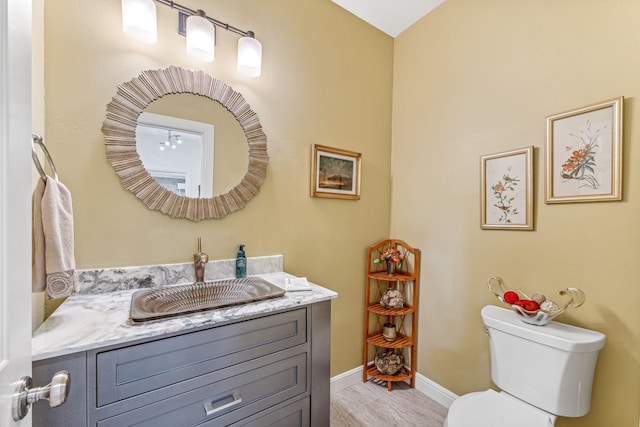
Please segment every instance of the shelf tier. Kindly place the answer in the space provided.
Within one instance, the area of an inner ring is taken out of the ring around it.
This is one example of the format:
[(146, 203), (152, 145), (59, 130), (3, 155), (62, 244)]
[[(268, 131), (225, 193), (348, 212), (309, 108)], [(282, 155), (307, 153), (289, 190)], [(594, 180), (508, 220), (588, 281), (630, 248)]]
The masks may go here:
[(375, 378), (381, 380), (391, 382), (395, 382), (404, 381), (413, 377), (412, 373), (403, 367), (399, 372), (393, 375), (383, 374), (378, 371), (374, 364), (366, 368), (366, 372), (367, 376)]
[(367, 310), (373, 313), (384, 315), (393, 315), (398, 316), (410, 314), (414, 312), (415, 308), (412, 306), (405, 305), (402, 309), (390, 308), (386, 308), (379, 303), (374, 303), (368, 306), (367, 305)]
[(411, 347), (415, 342), (413, 338), (400, 334), (399, 333), (395, 341), (386, 341), (381, 333), (377, 333), (367, 337), (367, 342), (373, 345), (378, 347), (389, 348), (404, 348)]
[(398, 282), (399, 281), (414, 281), (416, 277), (414, 274), (410, 274), (405, 272), (396, 272), (396, 274), (392, 276), (387, 275), (386, 269), (385, 271), (379, 271), (367, 273), (369, 278), (384, 281)]

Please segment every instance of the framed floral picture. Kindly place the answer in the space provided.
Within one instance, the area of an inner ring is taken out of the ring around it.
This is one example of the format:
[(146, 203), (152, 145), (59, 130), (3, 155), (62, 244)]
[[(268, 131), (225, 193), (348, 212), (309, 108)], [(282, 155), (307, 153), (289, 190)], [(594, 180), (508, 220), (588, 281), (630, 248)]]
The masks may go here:
[(500, 153), (482, 156), (481, 161), (481, 229), (489, 229), (533, 230), (533, 197), (532, 186), (533, 146)]
[(361, 154), (355, 152), (313, 144), (312, 148), (311, 171), (311, 196), (316, 197), (349, 199), (355, 200), (360, 199)]
[(546, 203), (559, 203), (621, 200), (622, 168), (622, 136), (623, 96), (575, 110), (547, 117), (546, 164)]

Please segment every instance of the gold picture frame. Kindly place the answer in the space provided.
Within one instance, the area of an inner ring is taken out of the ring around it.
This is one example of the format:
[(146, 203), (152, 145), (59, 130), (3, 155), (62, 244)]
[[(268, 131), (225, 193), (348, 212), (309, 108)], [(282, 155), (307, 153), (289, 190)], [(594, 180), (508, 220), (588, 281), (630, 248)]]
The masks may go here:
[(545, 200), (546, 204), (580, 202), (617, 201), (622, 199), (622, 154), (623, 132), (623, 96), (574, 110), (547, 117), (546, 148), (546, 169)]
[(311, 168), (311, 197), (347, 199), (356, 200), (360, 199), (361, 161), (361, 154), (356, 152), (314, 144), (312, 145)]
[(533, 230), (533, 146), (503, 152), (481, 156), (481, 229)]

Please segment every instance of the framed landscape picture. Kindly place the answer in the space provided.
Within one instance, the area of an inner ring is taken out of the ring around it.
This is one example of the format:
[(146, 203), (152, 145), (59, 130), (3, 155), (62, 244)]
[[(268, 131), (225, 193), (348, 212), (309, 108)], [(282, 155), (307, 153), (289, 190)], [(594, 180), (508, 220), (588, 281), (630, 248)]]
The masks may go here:
[(560, 203), (622, 200), (622, 135), (623, 97), (613, 99), (567, 112), (547, 117), (546, 166), (546, 203)]
[(360, 199), (361, 154), (355, 152), (313, 144), (312, 149), (311, 174), (311, 196), (316, 197), (349, 199), (355, 200)]
[(533, 230), (533, 195), (532, 186), (533, 146), (489, 155), (481, 156), (481, 229), (489, 229)]

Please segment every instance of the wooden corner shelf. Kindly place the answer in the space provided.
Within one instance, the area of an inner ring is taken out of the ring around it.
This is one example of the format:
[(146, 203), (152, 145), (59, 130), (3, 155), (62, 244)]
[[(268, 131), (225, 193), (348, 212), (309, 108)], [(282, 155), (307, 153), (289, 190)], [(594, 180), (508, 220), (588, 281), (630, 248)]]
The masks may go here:
[[(409, 381), (410, 387), (415, 388), (416, 359), (417, 353), (416, 349), (418, 326), (417, 318), (418, 314), (420, 261), (421, 253), (419, 249), (410, 246), (401, 240), (395, 239), (389, 239), (381, 241), (367, 249), (367, 265), (365, 289), (364, 351), (363, 360), (363, 381), (367, 381), (372, 378), (387, 382), (387, 387), (390, 392), (394, 382)], [(400, 371), (392, 375), (381, 373), (374, 364), (377, 354), (392, 351), (403, 355), (405, 362)], [(404, 259), (394, 275), (389, 275), (386, 270), (380, 270), (385, 264), (373, 261), (379, 259), (382, 250), (391, 248), (401, 251), (404, 255)], [(387, 291), (392, 289), (400, 291), (404, 299), (404, 305), (399, 308), (389, 308), (382, 305), (379, 300)], [(382, 326), (386, 323), (392, 323), (396, 325), (397, 337), (394, 341), (387, 341), (382, 334)]]
[(392, 276), (388, 275), (386, 271), (374, 271), (367, 274), (368, 277), (373, 279), (392, 282), (403, 281), (410, 281), (415, 279), (415, 275), (409, 273), (403, 272), (398, 272)]
[(391, 308), (386, 308), (379, 303), (374, 303), (368, 306), (367, 308), (370, 312), (382, 315), (399, 316), (406, 315), (414, 312), (415, 311), (414, 307), (405, 305), (404, 307), (399, 309)]
[(366, 376), (387, 382), (388, 391), (392, 391), (392, 385), (394, 382), (405, 381), (409, 380), (414, 379), (415, 373), (408, 370), (405, 366), (397, 373), (393, 375), (389, 375), (380, 373), (375, 366), (376, 365), (372, 365), (367, 367), (365, 371)]
[(404, 348), (409, 347), (414, 345), (414, 341), (413, 338), (400, 334), (398, 336), (395, 341), (387, 341), (380, 332), (376, 334), (371, 335), (367, 338), (367, 342), (375, 346), (383, 348)]

